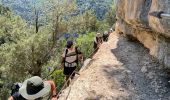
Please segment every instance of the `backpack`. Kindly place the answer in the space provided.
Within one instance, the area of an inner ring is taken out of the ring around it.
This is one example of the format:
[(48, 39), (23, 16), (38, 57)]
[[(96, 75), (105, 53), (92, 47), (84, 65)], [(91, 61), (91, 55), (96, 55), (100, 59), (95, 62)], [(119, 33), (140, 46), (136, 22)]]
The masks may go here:
[[(76, 45), (75, 50), (76, 56), (76, 60), (75, 61), (70, 63), (70, 64), (76, 62), (76, 63), (78, 67), (78, 47)], [(67, 48), (65, 52), (64, 63), (66, 62), (66, 56), (68, 52), (68, 50)], [(65, 63), (64, 66), (65, 68)], [(67, 63), (68, 63), (68, 62), (67, 61)]]
[(99, 43), (101, 39), (102, 41), (103, 37), (99, 38), (98, 37), (94, 37), (93, 49), (94, 48), (95, 50), (98, 46), (98, 41)]
[(16, 93), (19, 92), (19, 89), (22, 85), (22, 83), (14, 83), (13, 85), (12, 83), (11, 90), (11, 96)]
[(96, 36), (94, 39), (93, 48), (96, 49), (97, 47), (98, 38)]

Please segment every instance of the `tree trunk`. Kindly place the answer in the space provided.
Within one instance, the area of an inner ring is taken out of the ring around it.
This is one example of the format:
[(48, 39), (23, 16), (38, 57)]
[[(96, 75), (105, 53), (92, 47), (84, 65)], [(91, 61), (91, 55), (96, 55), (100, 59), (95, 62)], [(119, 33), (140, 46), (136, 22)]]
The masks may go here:
[(36, 33), (38, 33), (39, 29), (38, 21), (39, 17), (38, 19), (39, 15), (38, 17), (38, 12), (35, 7), (35, 25)]

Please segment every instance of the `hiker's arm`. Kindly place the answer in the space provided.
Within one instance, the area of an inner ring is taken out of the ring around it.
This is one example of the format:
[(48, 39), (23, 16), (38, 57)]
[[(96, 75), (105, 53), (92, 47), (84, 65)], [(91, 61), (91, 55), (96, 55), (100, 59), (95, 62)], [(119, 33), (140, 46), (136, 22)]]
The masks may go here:
[(78, 47), (77, 50), (79, 57), (79, 58), (82, 62), (84, 59), (83, 60), (84, 57), (82, 53)]
[(14, 100), (19, 99), (17, 98), (21, 95), (17, 92), (15, 93), (11, 96), (7, 99), (9, 100)]
[(52, 99), (50, 100), (57, 100), (57, 96), (56, 98), (57, 94), (56, 96), (57, 93), (56, 86), (54, 82), (55, 81), (48, 80), (50, 81), (46, 81), (51, 85), (51, 89)]
[(12, 96), (7, 99), (9, 100), (14, 100)]
[(83, 61), (84, 59), (84, 58), (83, 54), (80, 54), (80, 60)]
[(63, 52), (63, 54), (61, 56), (61, 65), (63, 69), (64, 66), (65, 54), (65, 52)]
[(65, 55), (66, 51), (65, 49), (63, 53), (61, 56), (61, 67), (64, 68), (64, 63), (65, 57), (66, 53)]

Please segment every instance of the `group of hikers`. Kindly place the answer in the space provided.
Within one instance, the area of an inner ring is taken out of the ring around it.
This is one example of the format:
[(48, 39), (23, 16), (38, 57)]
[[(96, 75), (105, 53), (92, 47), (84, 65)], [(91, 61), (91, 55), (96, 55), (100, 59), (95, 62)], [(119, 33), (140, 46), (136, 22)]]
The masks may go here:
[(108, 40), (108, 38), (111, 32), (112, 34), (113, 30), (112, 28), (108, 31), (104, 31), (103, 35), (102, 33), (97, 33), (95, 37), (94, 38), (94, 43), (93, 47), (95, 52), (97, 52), (98, 49), (103, 42), (107, 42)]
[[(20, 83), (15, 84), (12, 90), (13, 90), (10, 97), (9, 96), (8, 100), (57, 100), (57, 93), (56, 86), (54, 82), (55, 81), (47, 80), (49, 81), (44, 81), (38, 76), (34, 76), (24, 81), (22, 84)], [(73, 41), (67, 41), (66, 48), (65, 48), (63, 53), (61, 57), (62, 57), (61, 62), (61, 67), (62, 65), (64, 69), (63, 72), (65, 76), (65, 81), (67, 81), (71, 78), (72, 80), (75, 75), (75, 71), (78, 66), (79, 60), (82, 64), (84, 60), (83, 54), (78, 47), (74, 45)], [(112, 34), (113, 30), (111, 28), (109, 32), (105, 31), (102, 35), (102, 33), (97, 33), (95, 37), (94, 38), (94, 51), (96, 52), (100, 46), (103, 42), (104, 41), (108, 42), (108, 38), (111, 32)], [(70, 83), (66, 84), (69, 85), (69, 84)]]

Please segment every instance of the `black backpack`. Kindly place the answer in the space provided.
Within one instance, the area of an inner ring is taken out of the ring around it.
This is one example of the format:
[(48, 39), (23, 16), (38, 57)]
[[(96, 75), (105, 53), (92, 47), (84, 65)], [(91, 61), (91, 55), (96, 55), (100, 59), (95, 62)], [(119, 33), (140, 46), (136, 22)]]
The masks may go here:
[(19, 92), (19, 88), (20, 88), (22, 84), (20, 83), (14, 83), (11, 87), (11, 96), (16, 93)]
[(95, 36), (96, 41), (94, 40), (93, 44), (93, 48), (96, 49), (97, 48), (97, 44), (99, 39), (96, 37)]

